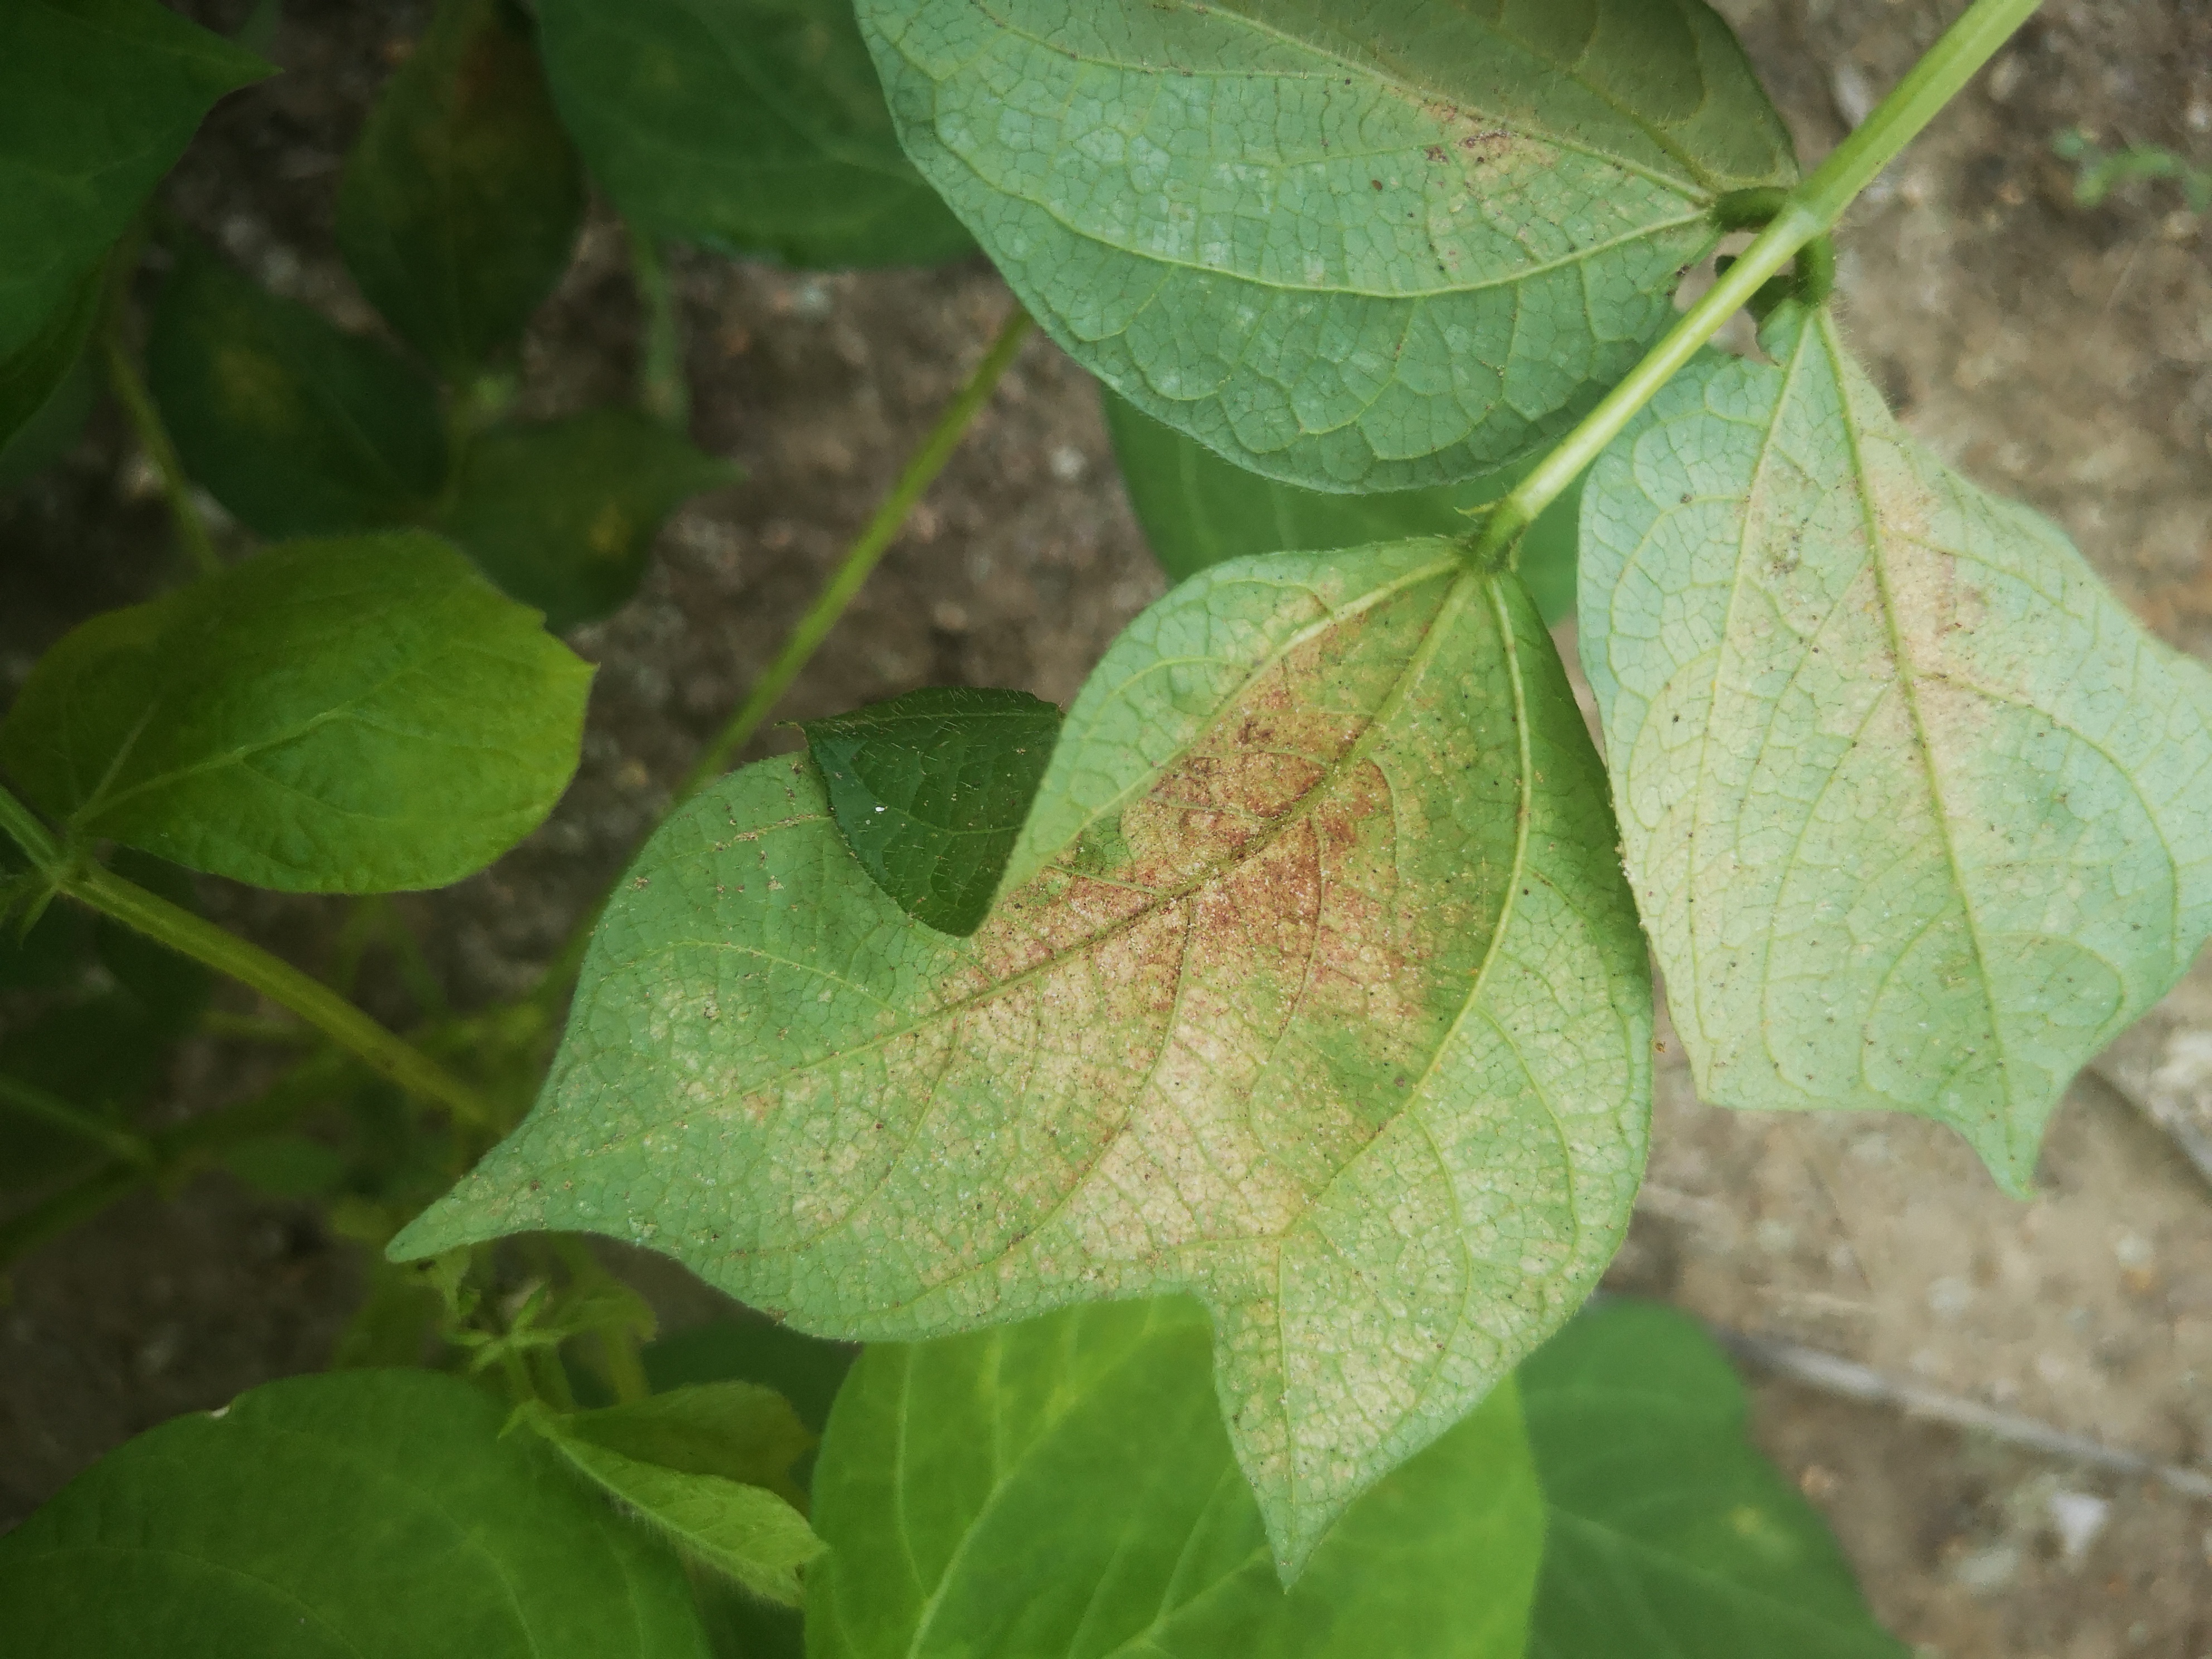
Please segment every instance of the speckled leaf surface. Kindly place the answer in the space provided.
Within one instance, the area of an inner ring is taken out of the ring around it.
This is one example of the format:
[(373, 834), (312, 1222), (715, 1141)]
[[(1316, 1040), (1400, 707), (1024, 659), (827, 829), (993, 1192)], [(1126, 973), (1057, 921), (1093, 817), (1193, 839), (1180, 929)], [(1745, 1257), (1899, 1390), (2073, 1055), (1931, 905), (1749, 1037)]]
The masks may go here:
[(234, 1659), (251, 1654), (308, 1659), (402, 1659), (465, 1653), (471, 1659), (706, 1659), (707, 1650), (684, 1574), (672, 1552), (628, 1522), (532, 1436), (500, 1434), (503, 1409), (489, 1395), (455, 1378), (421, 1370), (355, 1370), (280, 1381), (250, 1391), (217, 1413), (189, 1413), (135, 1438), (89, 1469), (0, 1542), (0, 1595), (9, 1650), (51, 1659)]
[(1019, 690), (933, 687), (803, 726), (839, 831), (872, 878), (909, 915), (941, 932), (963, 936), (975, 933), (988, 912), (1057, 741), (1061, 715), (1054, 706)]
[(591, 669), (541, 629), (537, 614), (498, 595), (450, 544), (417, 532), (285, 544), (151, 603), (99, 615), (64, 637), (38, 662), (0, 730), (0, 758), (35, 802), (80, 836), (118, 840), (192, 869), (287, 891), (370, 892), (442, 886), (484, 866), (542, 821), (575, 770)]
[(858, 7), (906, 147), (1054, 338), (1125, 398), (1241, 464), (1313, 489), (1378, 490), (1450, 483), (1534, 450), (1624, 374), (1667, 320), (1675, 278), (1715, 238), (1709, 210), (1719, 193), (1795, 179), (1789, 139), (1724, 24), (1698, 0), (1229, 0), (1206, 6), (1127, 0), (861, 0)]
[(831, 1552), (809, 1576), (810, 1652), (817, 1659), (960, 1659), (983, 1653), (1035, 1659), (1370, 1659), (1374, 1656), (1522, 1659), (1542, 1536), (1541, 1504), (1513, 1389), (1505, 1387), (1351, 1506), (1290, 1590), (1279, 1584), (1259, 1512), (1223, 1432), (1208, 1373), (1209, 1326), (1201, 1309), (1179, 1297), (1071, 1309), (1015, 1326), (922, 1344), (872, 1346), (855, 1368), (834, 1413), (817, 1475), (817, 1514)]
[(1966, 483), (1906, 438), (1839, 343), (1832, 320), (1786, 307), (1764, 336), (1778, 367), (1705, 356), (1668, 386), (1593, 471), (1583, 515), (1582, 653), (1601, 712), (1630, 872), (1702, 1095), (1716, 1103), (1755, 1109), (1838, 1107), (1912, 1110), (1958, 1128), (2010, 1190), (2025, 1191), (2048, 1114), (2075, 1071), (2176, 981), (2212, 927), (2212, 677), (2145, 634), (2053, 526)]
[(658, 233), (743, 254), (772, 254), (797, 267), (935, 264), (973, 253), (973, 240), (901, 151), (874, 69), (854, 23), (851, 0), (540, 0), (538, 9), (548, 71), (563, 117), (599, 182), (629, 220)]
[(1521, 1367), (1517, 1382), (1546, 1506), (1544, 1559), (1528, 1659), (1594, 1659), (1596, 1656), (1692, 1655), (1702, 1659), (1905, 1659), (1906, 1648), (1875, 1623), (1823, 1517), (1749, 1442), (1746, 1393), (1724, 1354), (1688, 1316), (1657, 1304), (1617, 1301), (1587, 1310)]
[[(1427, 535), (1465, 535), (1474, 526), (1468, 510), (1500, 499), (1528, 470), (1516, 466), (1447, 487), (1358, 494), (1326, 493), (1283, 483), (1236, 465), (1101, 386), (1102, 407), (1125, 486), (1152, 550), (1172, 579), (1181, 580), (1231, 559), (1279, 551), (1322, 550)], [(1575, 586), (1575, 540), (1581, 489), (1579, 479), (1540, 515), (1522, 539), (1516, 569), (1548, 624), (1572, 611)]]
[(405, 1256), (532, 1227), (595, 1230), (673, 1254), (720, 1287), (811, 1332), (873, 1340), (924, 1338), (1085, 1300), (1188, 1290), (1215, 1316), (1219, 1402), (1282, 1565), (1293, 1571), (1356, 1494), (1445, 1430), (1578, 1304), (1621, 1236), (1640, 1169), (1648, 1110), (1649, 983), (1595, 756), (1547, 635), (1520, 585), (1467, 574), (1453, 544), (1426, 541), (1229, 563), (1186, 584), (1131, 624), (1079, 694), (983, 928), (958, 940), (916, 925), (866, 876), (835, 832), (820, 775), (805, 759), (759, 763), (703, 795), (648, 844), (599, 927), (556, 1070), (526, 1125), (393, 1244)]

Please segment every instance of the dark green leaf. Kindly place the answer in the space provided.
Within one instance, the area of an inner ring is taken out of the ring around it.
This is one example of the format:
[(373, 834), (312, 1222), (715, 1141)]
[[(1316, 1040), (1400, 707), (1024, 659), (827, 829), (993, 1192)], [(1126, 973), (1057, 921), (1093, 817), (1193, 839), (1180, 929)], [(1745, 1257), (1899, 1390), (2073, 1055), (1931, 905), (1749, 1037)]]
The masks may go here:
[[(168, 1041), (131, 995), (113, 992), (82, 1002), (51, 1008), (0, 1039), (0, 1073), (53, 1097), (95, 1130), (123, 1128), (148, 1101), (161, 1075)], [(0, 1188), (18, 1190), (106, 1158), (110, 1150), (94, 1134), (61, 1127), (44, 1117), (0, 1100)]]
[(497, 428), (474, 439), (464, 456), (457, 490), (439, 522), (506, 592), (545, 611), (548, 627), (557, 632), (611, 612), (634, 594), (648, 563), (654, 538), (671, 513), (693, 495), (736, 482), (743, 475), (731, 464), (702, 454), (678, 434), (634, 410), (610, 407), (543, 425)]
[(188, 471), (240, 520), (265, 536), (280, 537), (358, 530), (419, 516), (440, 489), (447, 464), (435, 388), (410, 366), (374, 341), (344, 334), (314, 311), (269, 294), (234, 273), (203, 248), (187, 245), (157, 305), (147, 354), (148, 380)]
[[(26, 930), (24, 913), (17, 909), (0, 916), (0, 990), (58, 989), (81, 975), (88, 960), (91, 933), (87, 913), (73, 904), (57, 901), (46, 902)], [(13, 873), (6, 860), (0, 858), (0, 878)]]
[(46, 1659), (230, 1659), (244, 1654), (289, 1659), (421, 1659), (465, 1653), (468, 1659), (701, 1659), (704, 1644), (683, 1571), (672, 1555), (614, 1512), (534, 1436), (500, 1436), (502, 1408), (465, 1382), (422, 1371), (351, 1371), (276, 1382), (246, 1394), (221, 1413), (178, 1418), (112, 1453), (0, 1543), (0, 1596), (11, 1648)]
[[(0, 7), (0, 362), (9, 362), (72, 306), (92, 272), (185, 145), (209, 107), (222, 94), (272, 72), (260, 59), (150, 0), (9, 0)], [(0, 441), (9, 429), (0, 418)]]
[(526, 21), (508, 0), (441, 0), (428, 31), (384, 90), (349, 158), (337, 196), (337, 236), (341, 252), (365, 295), (450, 380), (461, 381), (516, 338), (567, 267), (585, 204), (582, 170), (555, 112)]
[[(1518, 466), (1449, 487), (1355, 495), (1326, 493), (1273, 480), (1224, 459), (1193, 439), (1153, 419), (1102, 385), (1102, 407), (1132, 504), (1158, 562), (1176, 581), (1233, 558), (1277, 551), (1331, 549), (1421, 535), (1465, 536), (1480, 526), (1467, 510), (1504, 496), (1526, 470)], [(1582, 484), (1578, 480), (1536, 520), (1521, 545), (1519, 572), (1547, 624), (1555, 623), (1573, 610), (1575, 579), (1575, 538)]]
[(89, 268), (40, 326), (11, 352), (0, 356), (0, 488), (5, 488), (37, 470), (74, 441), (92, 402), (91, 374), (84, 364), (86, 343), (100, 313), (106, 290), (106, 260)]
[(1521, 1368), (1522, 1401), (1548, 1510), (1544, 1560), (1528, 1651), (1532, 1659), (1591, 1659), (1592, 1656), (1695, 1655), (1699, 1659), (1904, 1659), (1905, 1650), (1867, 1613), (1850, 1572), (1818, 1513), (1747, 1441), (1744, 1393), (1725, 1358), (1691, 1319), (1655, 1304), (1615, 1302), (1583, 1314)]
[(260, 1192), (278, 1198), (325, 1197), (341, 1188), (348, 1172), (348, 1161), (341, 1152), (324, 1142), (295, 1133), (258, 1137), (234, 1145), (222, 1155), (222, 1166), (240, 1180)]
[(1087, 1306), (997, 1330), (916, 1345), (870, 1346), (837, 1401), (816, 1476), (816, 1522), (831, 1552), (809, 1576), (810, 1651), (821, 1659), (945, 1659), (985, 1653), (1045, 1659), (1128, 1652), (1174, 1659), (1363, 1659), (1397, 1655), (1520, 1659), (1541, 1546), (1541, 1502), (1510, 1383), (1353, 1504), (1322, 1539), (1304, 1573), (1287, 1592), (1279, 1583), (1258, 1508), (1230, 1449), (1208, 1362), (1209, 1322), (1194, 1303), (1172, 1299)]
[(825, 1425), (833, 1400), (859, 1351), (856, 1346), (807, 1336), (762, 1316), (749, 1316), (696, 1327), (653, 1342), (643, 1350), (641, 1359), (652, 1386), (657, 1392), (690, 1384), (726, 1380), (749, 1381), (773, 1389), (788, 1400), (803, 1424), (817, 1436)]
[(575, 768), (590, 670), (538, 627), (536, 615), (497, 595), (451, 545), (416, 532), (276, 548), (154, 603), (98, 617), (66, 636), (35, 667), (0, 735), (0, 756), (36, 802), (82, 835), (113, 838), (196, 870), (294, 891), (376, 891), (444, 885), (487, 864), (543, 819)]
[(901, 151), (875, 71), (854, 25), (849, 0), (539, 0), (542, 42), (554, 94), (593, 173), (627, 218), (654, 233), (741, 253), (771, 253), (794, 265), (833, 267), (938, 264), (972, 252), (973, 241)]
[[(180, 1036), (196, 1023), (210, 996), (213, 983), (210, 969), (112, 919), (102, 917), (96, 925), (96, 946), (100, 963), (137, 1001), (155, 1032), (166, 1039)], [(198, 912), (198, 896), (189, 873), (170, 863), (125, 848), (110, 862), (114, 872), (188, 911)]]
[(654, 1525), (665, 1529), (685, 1551), (758, 1595), (782, 1605), (797, 1605), (800, 1571), (823, 1547), (800, 1511), (805, 1498), (792, 1478), (792, 1465), (814, 1442), (786, 1401), (772, 1390), (732, 1381), (693, 1387), (605, 1409), (561, 1415), (526, 1408), (525, 1418), (589, 1477)]
[(1058, 708), (1024, 691), (929, 687), (835, 718), (802, 723), (811, 755), (823, 775), (832, 814), (846, 842), (871, 876), (908, 915), (940, 932), (957, 936), (973, 934), (986, 915), (1056, 743), (1061, 718)]
[(907, 150), (997, 263), (1024, 306), (1073, 357), (1151, 415), (1268, 475), (1316, 489), (1382, 490), (1451, 484), (1540, 450), (1624, 374), (1672, 317), (1669, 292), (1719, 234), (1713, 209), (1723, 194), (1795, 181), (1790, 138), (1725, 24), (1699, 0), (1585, 0), (1573, 6), (1488, 0), (1213, 0), (1203, 5), (1129, 0), (861, 0), (857, 9)]

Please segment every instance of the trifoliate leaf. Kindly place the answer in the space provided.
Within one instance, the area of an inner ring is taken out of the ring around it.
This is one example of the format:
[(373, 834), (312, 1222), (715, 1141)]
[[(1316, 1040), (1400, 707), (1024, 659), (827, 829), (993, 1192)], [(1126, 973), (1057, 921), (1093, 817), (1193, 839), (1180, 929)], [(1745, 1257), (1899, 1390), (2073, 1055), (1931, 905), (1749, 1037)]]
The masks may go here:
[(1701, 1094), (1714, 1103), (1752, 1109), (1858, 1108), (1913, 1111), (1954, 1127), (2010, 1191), (2026, 1192), (2046, 1118), (2075, 1071), (2179, 978), (2212, 927), (2212, 676), (2148, 636), (2047, 520), (1973, 487), (1911, 441), (1844, 349), (1831, 318), (1792, 306), (1775, 313), (1764, 338), (1775, 366), (1706, 356), (1667, 387), (1593, 470), (1582, 514), (1581, 651), (1602, 716), (1629, 869)]
[(1669, 292), (1717, 236), (1711, 209), (1723, 193), (1795, 180), (1789, 137), (1725, 25), (1698, 0), (1597, 0), (1575, 6), (1436, 0), (1220, 0), (1202, 6), (1141, 0), (861, 0), (857, 9), (907, 150), (989, 253), (1037, 321), (1081, 363), (1140, 408), (1240, 464), (1310, 489), (1370, 491), (1449, 484), (1537, 450), (1626, 372), (1671, 317)]
[(191, 869), (289, 891), (370, 892), (445, 885), (488, 864), (544, 819), (576, 767), (590, 670), (540, 629), (537, 615), (498, 595), (450, 544), (416, 532), (277, 547), (155, 602), (96, 617), (64, 637), (37, 664), (0, 732), (0, 757), (36, 802), (80, 835), (118, 840)]
[(891, 1340), (953, 1332), (1078, 1301), (1188, 1290), (1215, 1315), (1220, 1401), (1282, 1567), (1295, 1571), (1353, 1498), (1455, 1421), (1578, 1304), (1621, 1235), (1640, 1164), (1648, 1103), (1649, 985), (1593, 750), (1547, 635), (1520, 585), (1468, 572), (1455, 544), (1431, 541), (1234, 562), (1208, 571), (1146, 612), (1111, 649), (1073, 706), (988, 921), (966, 940), (916, 925), (866, 875), (836, 833), (821, 775), (806, 759), (761, 762), (704, 793), (659, 834), (618, 887), (587, 958), (562, 1055), (526, 1124), (392, 1244), (401, 1258), (537, 1227), (593, 1230), (672, 1253), (739, 1299), (819, 1334)]
[(809, 1576), (808, 1626), (816, 1659), (946, 1659), (983, 1653), (1050, 1659), (1139, 1654), (1175, 1659), (1254, 1655), (1277, 1659), (1368, 1659), (1382, 1655), (1522, 1659), (1542, 1539), (1541, 1509), (1513, 1389), (1508, 1384), (1354, 1504), (1321, 1542), (1304, 1575), (1286, 1591), (1278, 1580), (1261, 1516), (1224, 1437), (1208, 1373), (1209, 1325), (1190, 1301), (1163, 1299), (1074, 1309), (1003, 1329), (915, 1345), (871, 1346), (838, 1400), (817, 1474), (817, 1522), (832, 1551)]
[(542, 44), (555, 96), (595, 176), (628, 219), (657, 234), (743, 254), (772, 254), (797, 267), (935, 264), (973, 252), (969, 235), (901, 151), (876, 74), (854, 23), (850, 0), (539, 0)]
[(802, 725), (838, 829), (868, 874), (910, 915), (940, 932), (971, 935), (985, 917), (1057, 740), (1061, 715), (1056, 707), (1018, 690), (927, 688), (841, 716)]

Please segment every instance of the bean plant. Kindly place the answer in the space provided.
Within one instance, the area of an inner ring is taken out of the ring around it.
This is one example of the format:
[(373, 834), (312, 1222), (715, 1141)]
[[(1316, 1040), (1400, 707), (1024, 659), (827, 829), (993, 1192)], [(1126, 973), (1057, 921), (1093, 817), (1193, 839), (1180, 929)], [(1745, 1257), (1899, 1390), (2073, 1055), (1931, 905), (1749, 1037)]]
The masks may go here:
[[(2212, 680), (2145, 634), (2048, 521), (1960, 477), (1901, 428), (1850, 349), (1829, 237), (1850, 204), (2033, 11), (2033, 0), (1976, 0), (1854, 133), (1808, 173), (1725, 23), (1698, 0), (446, 0), (377, 100), (335, 187), (337, 247), (381, 327), (353, 332), (242, 273), (152, 198), (212, 103), (268, 73), (269, 9), (229, 40), (146, 0), (13, 0), (0, 30), (0, 470), (19, 480), (69, 447), (104, 381), (167, 491), (179, 556), (155, 599), (83, 622), (36, 662), (0, 726), (12, 1033), (0, 1047), (13, 1257), (204, 1164), (322, 1206), (371, 1267), (335, 1364), (132, 1440), (0, 1542), (0, 1625), (27, 1654), (943, 1655), (1893, 1655), (1814, 1512), (1745, 1442), (1743, 1393), (1712, 1341), (1677, 1313), (1592, 1294), (1627, 1226), (1646, 1154), (1656, 965), (1702, 1097), (1725, 1108), (1916, 1112), (1962, 1134), (2008, 1192), (2028, 1191), (2046, 1118), (2075, 1070), (2176, 981), (2212, 927)], [(456, 1012), (388, 899), (482, 870), (546, 818), (576, 769), (591, 672), (555, 635), (627, 600), (671, 512), (736, 474), (690, 444), (670, 244), (810, 269), (989, 259), (1012, 292), (1006, 322), (619, 880), (523, 996)], [(932, 687), (803, 726), (804, 746), (732, 770), (1012, 362), (1033, 322), (1097, 381), (1130, 496), (1174, 587), (1115, 640), (1065, 712), (1018, 689)], [(635, 400), (545, 422), (517, 416), (518, 340), (568, 264), (592, 190), (626, 225), (645, 324)], [(206, 921), (193, 877), (355, 899), (319, 975)], [(161, 1048), (191, 1032), (269, 1048), (267, 1088), (161, 1127), (145, 1116)], [(588, 1235), (667, 1255), (743, 1307), (666, 1339)], [(366, 958), (417, 1004), (398, 1031), (348, 996)], [(1570, 608), (1603, 741), (1592, 742), (1552, 631)], [(1722, 249), (1711, 286), (1678, 310), (1685, 275)], [(1757, 349), (1711, 343), (1747, 308)]]

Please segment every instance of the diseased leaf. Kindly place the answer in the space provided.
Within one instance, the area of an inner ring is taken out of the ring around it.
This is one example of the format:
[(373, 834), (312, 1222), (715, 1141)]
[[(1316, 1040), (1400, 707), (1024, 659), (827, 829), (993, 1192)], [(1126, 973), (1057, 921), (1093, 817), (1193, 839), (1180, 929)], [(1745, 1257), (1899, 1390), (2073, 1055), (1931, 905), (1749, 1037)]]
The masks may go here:
[(568, 265), (584, 208), (582, 169), (555, 112), (523, 14), (503, 0), (441, 0), (428, 30), (386, 87), (349, 156), (337, 195), (336, 230), (340, 252), (367, 298), (450, 380), (461, 381), (515, 340)]
[(1320, 1542), (1305, 1572), (1287, 1592), (1279, 1583), (1259, 1510), (1231, 1452), (1208, 1380), (1209, 1326), (1202, 1310), (1182, 1298), (1082, 1307), (997, 1331), (866, 1351), (838, 1401), (817, 1477), (818, 1523), (831, 1551), (809, 1576), (810, 1650), (819, 1659), (944, 1659), (980, 1653), (1030, 1658), (1139, 1653), (1170, 1659), (1266, 1654), (1274, 1659), (1365, 1659), (1382, 1655), (1521, 1659), (1541, 1546), (1541, 1504), (1513, 1389), (1509, 1383), (1356, 1503)]
[(1629, 368), (1666, 323), (1678, 274), (1711, 246), (1717, 197), (1740, 188), (1787, 185), (1796, 176), (1787, 136), (1725, 25), (1698, 0), (1595, 0), (1570, 8), (1481, 0), (1383, 0), (1349, 10), (1331, 0), (1240, 0), (1167, 7), (1149, 0), (860, 0), (858, 10), (908, 152), (992, 256), (1024, 305), (1072, 356), (1141, 409), (1241, 464), (1309, 489), (1375, 491), (1446, 484), (1496, 469), (1544, 446)]
[(403, 1259), (528, 1228), (582, 1228), (667, 1250), (738, 1298), (820, 1334), (890, 1340), (947, 1333), (1082, 1300), (1188, 1290), (1216, 1316), (1222, 1406), (1285, 1571), (1295, 1571), (1353, 1497), (1455, 1422), (1578, 1303), (1621, 1235), (1640, 1165), (1648, 1107), (1648, 981), (1593, 751), (1547, 633), (1518, 583), (1468, 574), (1452, 544), (1431, 541), (1235, 562), (1206, 572), (1144, 614), (1111, 649), (1075, 703), (985, 926), (964, 941), (915, 925), (869, 879), (836, 834), (820, 775), (806, 760), (762, 762), (710, 789), (659, 833), (619, 886), (587, 959), (562, 1054), (530, 1120), (392, 1246)]
[(563, 1415), (526, 1408), (523, 1416), (583, 1473), (696, 1557), (756, 1595), (787, 1607), (798, 1604), (800, 1570), (822, 1552), (822, 1544), (803, 1516), (805, 1496), (792, 1479), (791, 1466), (814, 1442), (783, 1399), (770, 1390), (741, 1382), (721, 1382), (686, 1389), (625, 1405)]
[[(1518, 482), (1522, 468), (1485, 475), (1456, 486), (1356, 495), (1330, 494), (1280, 483), (1224, 460), (1194, 440), (1159, 422), (1102, 386), (1102, 407), (1130, 500), (1157, 560), (1176, 581), (1231, 559), (1285, 550), (1322, 550), (1423, 535), (1463, 536), (1478, 527), (1468, 510), (1499, 499)], [(1576, 528), (1581, 490), (1579, 479), (1532, 525), (1521, 547), (1518, 571), (1547, 624), (1557, 623), (1573, 610)]]
[(539, 0), (542, 45), (555, 97), (593, 173), (628, 219), (656, 233), (738, 253), (769, 253), (801, 268), (939, 264), (973, 252), (969, 236), (902, 154), (848, 0)]
[(1531, 1659), (1585, 1659), (1600, 1655), (1693, 1654), (1702, 1659), (1905, 1659), (1906, 1649), (1875, 1623), (1822, 1517), (1747, 1442), (1744, 1392), (1725, 1358), (1689, 1318), (1656, 1304), (1618, 1301), (1583, 1313), (1521, 1367), (1521, 1400), (1546, 1503), (1544, 1559), (1528, 1652)]
[(84, 285), (217, 99), (271, 72), (261, 59), (150, 0), (9, 0), (0, 9), (0, 362), (9, 362), (81, 298)]
[(186, 468), (233, 514), (264, 536), (283, 537), (368, 529), (420, 515), (441, 489), (447, 463), (435, 387), (410, 366), (374, 341), (344, 334), (308, 307), (275, 296), (234, 272), (202, 246), (187, 245), (157, 304), (147, 350), (147, 378)]
[(548, 627), (557, 632), (611, 613), (634, 595), (648, 564), (653, 541), (667, 516), (692, 495), (734, 483), (742, 476), (732, 464), (701, 453), (685, 438), (634, 410), (606, 408), (542, 424), (493, 428), (473, 440), (463, 458), (454, 494), (439, 521), (505, 592), (546, 611)]
[(1776, 367), (1706, 356), (1674, 380), (1594, 468), (1583, 513), (1582, 654), (1602, 717), (1629, 869), (1702, 1096), (1743, 1109), (1901, 1109), (1948, 1123), (1966, 1137), (2008, 1190), (2026, 1194), (2047, 1115), (2076, 1070), (2179, 978), (2212, 927), (2212, 677), (2148, 636), (2047, 520), (1978, 490), (1910, 441), (1842, 348), (1832, 319), (1788, 306), (1764, 336)]
[(536, 615), (498, 596), (450, 545), (417, 532), (278, 547), (160, 600), (94, 617), (48, 651), (23, 687), (0, 734), (0, 758), (39, 805), (85, 836), (112, 838), (191, 868), (285, 891), (364, 892), (442, 886), (488, 864), (543, 819), (576, 767), (590, 669), (539, 629)]
[(9, 1608), (9, 1642), (46, 1659), (108, 1659), (123, 1653), (185, 1659), (265, 1653), (312, 1659), (466, 1653), (473, 1659), (704, 1659), (705, 1648), (687, 1583), (675, 1558), (638, 1528), (623, 1523), (534, 1437), (500, 1437), (502, 1410), (489, 1396), (455, 1379), (421, 1370), (374, 1370), (289, 1379), (252, 1390), (217, 1413), (182, 1416), (127, 1443), (0, 1541), (0, 1605)]
[(940, 932), (965, 937), (982, 922), (1054, 750), (1061, 719), (1057, 708), (1022, 691), (927, 687), (842, 716), (803, 724), (811, 757), (823, 778), (832, 816), (843, 838), (871, 877), (910, 915)]

